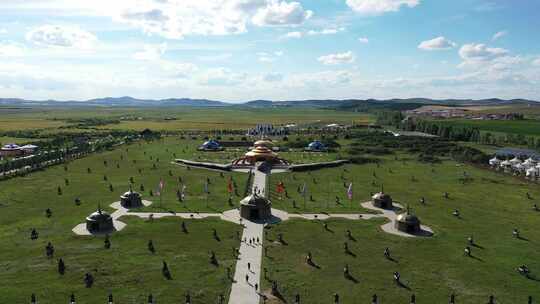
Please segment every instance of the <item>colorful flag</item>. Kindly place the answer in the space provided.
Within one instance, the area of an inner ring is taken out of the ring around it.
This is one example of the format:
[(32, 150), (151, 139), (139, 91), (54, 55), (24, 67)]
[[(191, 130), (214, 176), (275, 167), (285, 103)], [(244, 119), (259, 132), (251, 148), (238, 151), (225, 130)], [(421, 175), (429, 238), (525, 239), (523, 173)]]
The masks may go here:
[(281, 194), (282, 193), (285, 191), (285, 187), (283, 182), (282, 181), (278, 183), (276, 191)]
[(161, 196), (162, 191), (164, 187), (164, 183), (163, 179), (160, 179), (160, 181), (158, 185), (158, 190), (156, 192), (158, 193), (155, 193), (159, 196)]
[(230, 178), (228, 181), (227, 190), (229, 194), (233, 192), (234, 189), (233, 188), (232, 180)]
[(208, 181), (206, 181), (204, 185), (204, 189), (203, 190), (205, 194), (208, 194), (209, 192), (209, 188)]
[(181, 200), (183, 201), (185, 200), (186, 192), (186, 188), (187, 188), (185, 184), (182, 186), (181, 195)]
[(348, 195), (349, 200), (352, 200), (353, 196), (353, 184), (352, 181), (349, 185), (347, 192), (347, 197)]
[(301, 191), (302, 196), (305, 197), (307, 193), (307, 185), (308, 184), (304, 183), (302, 188)]

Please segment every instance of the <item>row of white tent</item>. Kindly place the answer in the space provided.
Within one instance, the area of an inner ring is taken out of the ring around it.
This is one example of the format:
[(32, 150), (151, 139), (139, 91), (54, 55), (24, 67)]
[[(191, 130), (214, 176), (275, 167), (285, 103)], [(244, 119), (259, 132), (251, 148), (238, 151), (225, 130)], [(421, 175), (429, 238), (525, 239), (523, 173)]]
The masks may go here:
[(525, 172), (527, 177), (533, 177), (540, 176), (540, 164), (535, 159), (529, 158), (524, 161), (520, 160), (517, 156), (512, 159), (508, 160), (501, 160), (496, 156), (489, 160), (489, 165), (493, 167), (506, 169), (507, 170), (513, 170), (521, 172)]

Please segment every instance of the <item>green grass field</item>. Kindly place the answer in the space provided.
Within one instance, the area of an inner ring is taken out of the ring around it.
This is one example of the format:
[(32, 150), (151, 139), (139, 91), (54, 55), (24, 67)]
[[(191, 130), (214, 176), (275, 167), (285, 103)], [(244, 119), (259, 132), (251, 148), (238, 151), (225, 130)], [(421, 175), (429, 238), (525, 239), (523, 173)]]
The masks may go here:
[(503, 120), (445, 120), (441, 122), (445, 123), (449, 123), (458, 126), (472, 127), (477, 128), (482, 131), (490, 132), (495, 133), (508, 133), (524, 135), (529, 136), (536, 136), (540, 135), (540, 120), (527, 119), (529, 120), (517, 120), (513, 121)]
[[(400, 204), (410, 205), (424, 223), (436, 232), (431, 239), (409, 239), (386, 234), (379, 229), (384, 219), (364, 221), (329, 220), (332, 233), (323, 230), (322, 223), (293, 220), (269, 227), (269, 258), (264, 258), (264, 267), (268, 268), (271, 279), (277, 280), (284, 297), (290, 303), (298, 291), (302, 296), (302, 303), (318, 304), (330, 303), (333, 293), (339, 292), (344, 303), (368, 303), (371, 294), (378, 293), (384, 303), (404, 303), (413, 292), (421, 303), (444, 303), (450, 293), (455, 292), (459, 303), (474, 304), (486, 302), (489, 294), (497, 295), (498, 303), (522, 303), (528, 295), (540, 296), (540, 263), (537, 258), (540, 247), (540, 237), (537, 230), (540, 213), (532, 211), (532, 203), (540, 203), (540, 190), (538, 186), (510, 176), (445, 160), (440, 164), (432, 165), (418, 162), (414, 155), (398, 153), (380, 158), (382, 164), (351, 165), (308, 173), (272, 174), (269, 187), (274, 191), (278, 182), (283, 180), (291, 198), (280, 200), (272, 193), (273, 207), (296, 213), (327, 212), (363, 213), (360, 203), (369, 200), (371, 192), (378, 192), (381, 186)], [(235, 269), (230, 248), (240, 246), (234, 237), (241, 227), (214, 219), (188, 221), (189, 235), (180, 232), (181, 220), (176, 218), (161, 219), (151, 222), (128, 216), (120, 218), (128, 227), (111, 236), (112, 249), (104, 250), (102, 237), (76, 237), (71, 230), (100, 205), (109, 212), (113, 211), (108, 206), (127, 190), (130, 177), (134, 179), (135, 191), (144, 185), (143, 198), (155, 202), (144, 211), (153, 212), (219, 212), (228, 209), (227, 179), (232, 176), (237, 184), (240, 197), (234, 196), (235, 206), (241, 198), (248, 177), (244, 174), (226, 174), (182, 167), (171, 163), (174, 157), (225, 163), (245, 152), (241, 149), (214, 153), (197, 152), (198, 140), (182, 140), (177, 137), (166, 137), (160, 140), (136, 143), (74, 161), (65, 166), (52, 167), (40, 172), (0, 182), (0, 239), (2, 243), (0, 283), (3, 287), (2, 299), (11, 303), (26, 302), (33, 291), (43, 303), (63, 303), (73, 291), (78, 297), (78, 303), (103, 303), (111, 291), (119, 303), (142, 303), (147, 295), (152, 292), (160, 304), (181, 302), (186, 291), (194, 295), (194, 303), (214, 303), (221, 292), (228, 297), (231, 284), (225, 277), (227, 265)], [(280, 155), (297, 163), (334, 160), (344, 149), (337, 153), (320, 153), (287, 152)], [(56, 247), (56, 258), (65, 258), (68, 269), (64, 278), (57, 274), (55, 261), (46, 260), (44, 247), (49, 240)], [(357, 241), (348, 243), (356, 257), (342, 254), (346, 229), (351, 229)], [(474, 259), (462, 256), (467, 238), (472, 233), (480, 247), (473, 247)], [(187, 201), (181, 204), (176, 197), (180, 176), (187, 187)], [(522, 264), (528, 265), (535, 279), (527, 280), (514, 270)], [(400, 271), (408, 289), (395, 286), (392, 281), (392, 271)], [(150, 190), (156, 191), (160, 177), (166, 182), (161, 204), (159, 197), (149, 195)], [(164, 280), (160, 268), (164, 259), (172, 270), (173, 281)], [(83, 274), (93, 272), (96, 284), (90, 290), (84, 287)], [(303, 262), (308, 250), (322, 269), (312, 269)], [(345, 280), (341, 270), (348, 263), (357, 283)], [(297, 191), (305, 182), (312, 199), (305, 202)], [(209, 253), (213, 249), (221, 264), (217, 268), (209, 264)], [(389, 246), (397, 262), (385, 260), (382, 253)], [(354, 190), (353, 201), (346, 199), (346, 187), (352, 181)], [(145, 248), (149, 238), (155, 242), (157, 252), (153, 255)], [(30, 228), (36, 228), (41, 235), (37, 241), (29, 240)], [(208, 204), (203, 190), (206, 178), (211, 180)], [(279, 232), (284, 234), (287, 247), (274, 242)], [(512, 228), (519, 228), (524, 239), (512, 238)], [(216, 228), (222, 240), (218, 242), (212, 239), (212, 228)], [(458, 208), (463, 216), (460, 220), (450, 214)], [(53, 218), (47, 219), (43, 211), (52, 208)], [(464, 170), (471, 178), (470, 182), (462, 184)], [(73, 204), (76, 197), (82, 198), (81, 207)], [(267, 292), (271, 283), (265, 281), (262, 288)], [(418, 203), (421, 196), (426, 197), (427, 205)], [(442, 197), (444, 191), (450, 192), (450, 200)], [(335, 204), (335, 196), (340, 197), (341, 204)], [(526, 198), (527, 191), (533, 196), (532, 201)], [(343, 148), (350, 142), (341, 140)], [(297, 203), (297, 209), (292, 206), (293, 198)]]
[[(296, 212), (362, 212), (359, 203), (369, 200), (370, 192), (376, 192), (384, 182), (384, 190), (402, 205), (409, 205), (425, 224), (435, 230), (435, 237), (428, 239), (405, 239), (384, 233), (379, 227), (385, 221), (375, 220), (354, 222), (343, 220), (329, 220), (332, 233), (325, 232), (321, 223), (296, 220), (282, 223), (270, 229), (273, 240), (281, 231), (289, 245), (285, 246), (270, 241), (270, 257), (264, 261), (271, 274), (271, 279), (280, 282), (285, 299), (292, 300), (298, 292), (308, 304), (330, 303), (332, 293), (339, 293), (345, 303), (368, 303), (372, 294), (379, 294), (383, 303), (405, 303), (414, 292), (420, 302), (445, 303), (451, 293), (456, 293), (459, 303), (484, 303), (490, 294), (496, 295), (499, 303), (524, 303), (528, 295), (540, 296), (540, 273), (535, 271), (535, 279), (527, 279), (518, 274), (516, 268), (524, 263), (532, 269), (540, 269), (536, 253), (540, 251), (540, 240), (536, 227), (540, 217), (540, 213), (532, 211), (532, 204), (540, 202), (540, 191), (537, 186), (509, 176), (448, 161), (432, 166), (410, 160), (403, 162), (387, 158), (379, 168), (374, 165), (351, 165), (344, 169), (329, 169), (306, 174), (295, 174), (296, 179), (285, 177), (284, 182), (298, 203), (298, 209), (292, 208), (291, 200), (280, 201), (274, 198), (274, 207)], [(316, 202), (307, 201), (307, 208), (303, 208), (302, 200), (295, 188), (305, 181)], [(356, 258), (342, 252), (347, 228), (352, 231), (356, 241), (350, 243)], [(473, 247), (474, 258), (466, 258), (463, 253), (468, 235), (473, 235), (480, 247)], [(353, 181), (355, 194), (353, 203), (346, 200), (346, 191), (341, 178), (342, 173), (347, 183)], [(392, 271), (399, 271), (409, 289), (397, 287), (392, 280)], [(309, 250), (322, 269), (315, 269), (306, 265), (303, 259)], [(345, 279), (342, 272), (344, 264), (349, 264), (358, 284)], [(385, 259), (382, 253), (387, 246), (398, 261), (392, 262)], [(512, 237), (512, 228), (518, 228), (525, 239), (519, 240)], [(466, 170), (473, 181), (463, 184), (460, 180)], [(335, 195), (342, 197), (343, 205), (334, 204)], [(460, 210), (461, 220), (451, 215), (454, 209)], [(418, 203), (421, 196), (426, 197), (427, 205)], [(444, 199), (442, 195), (446, 191), (450, 193), (450, 199)], [(280, 178), (275, 174), (272, 179), (274, 185)], [(525, 195), (528, 191), (534, 199), (528, 200)], [(330, 197), (327, 208), (325, 198)], [(371, 186), (373, 179), (378, 186)], [(313, 185), (313, 177), (319, 181)], [(271, 283), (265, 282), (267, 290)], [(410, 179), (415, 175), (416, 181)]]
[[(245, 129), (252, 128), (258, 123), (264, 122), (278, 125), (293, 123), (303, 125), (323, 125), (333, 123), (349, 124), (353, 123), (368, 123), (373, 119), (369, 115), (350, 112), (316, 109), (303, 109), (297, 108), (275, 109), (225, 108), (201, 108), (180, 107), (163, 109), (155, 108), (142, 109), (138, 108), (89, 108), (85, 109), (69, 108), (11, 109), (0, 109), (0, 131), (44, 129), (43, 132), (54, 132), (55, 128), (62, 127), (64, 132), (75, 131), (65, 128), (77, 124), (72, 120), (89, 119), (108, 119), (119, 120), (121, 123), (96, 126), (104, 130), (142, 130), (148, 128), (155, 130), (171, 131), (186, 130)], [(175, 120), (166, 120), (166, 118), (175, 118)]]
[[(230, 282), (225, 279), (225, 266), (234, 266), (230, 248), (239, 244), (233, 238), (240, 227), (217, 220), (189, 221), (190, 233), (186, 235), (180, 232), (180, 219), (163, 219), (149, 223), (137, 218), (124, 217), (120, 219), (129, 225), (120, 233), (114, 234), (111, 239), (113, 245), (111, 250), (103, 250), (103, 237), (77, 237), (70, 231), (100, 205), (106, 210), (113, 211), (107, 205), (119, 200), (119, 195), (127, 190), (130, 177), (134, 177), (137, 192), (140, 184), (144, 184), (143, 198), (154, 201), (154, 206), (147, 209), (161, 211), (176, 208), (183, 210), (214, 211), (224, 208), (227, 203), (225, 182), (218, 173), (189, 170), (169, 163), (176, 152), (180, 158), (184, 144), (175, 139), (169, 138), (158, 142), (135, 144), (75, 161), (67, 165), (68, 171), (62, 166), (52, 167), (44, 171), (2, 182), (0, 187), (0, 242), (4, 243), (0, 256), (3, 270), (0, 274), (0, 282), (3, 286), (2, 299), (9, 302), (22, 302), (29, 298), (32, 292), (36, 293), (41, 303), (62, 303), (73, 292), (80, 297), (78, 303), (103, 303), (110, 290), (120, 303), (141, 303), (148, 293), (153, 293), (160, 303), (172, 303), (182, 298), (185, 292), (190, 291), (198, 303), (211, 303), (221, 293), (228, 296)], [(68, 269), (65, 277), (58, 276), (55, 261), (46, 260), (44, 247), (49, 240), (56, 247), (56, 257), (65, 259)], [(182, 177), (188, 187), (185, 205), (179, 205), (174, 191), (177, 187), (178, 175)], [(160, 177), (165, 181), (163, 205), (159, 208), (159, 199), (148, 195), (150, 189), (156, 190)], [(207, 177), (216, 183), (211, 186), (210, 205), (206, 207), (202, 184)], [(161, 260), (168, 261), (174, 280), (166, 281), (161, 275)], [(93, 272), (96, 282), (92, 289), (84, 288), (83, 275), (87, 272)], [(209, 250), (214, 250), (223, 265), (217, 268), (209, 264)], [(30, 228), (36, 228), (41, 235), (37, 242), (29, 239)], [(146, 248), (149, 239), (154, 240), (157, 250), (155, 255), (150, 254)], [(221, 242), (212, 241), (212, 228), (216, 228), (222, 238)], [(52, 208), (53, 218), (47, 219), (44, 213), (46, 208)], [(238, 186), (245, 184), (245, 177), (237, 176)], [(81, 206), (76, 206), (73, 201), (78, 196), (82, 201)], [(59, 185), (62, 189), (62, 195), (56, 194)], [(114, 191), (109, 191), (109, 183), (113, 185)], [(69, 180), (69, 185), (65, 185), (64, 177)], [(91, 174), (87, 173), (87, 168), (91, 168)], [(107, 168), (102, 161), (108, 161)], [(152, 169), (155, 162), (158, 169)], [(169, 177), (169, 169), (174, 175)], [(103, 181), (106, 174), (108, 181)]]

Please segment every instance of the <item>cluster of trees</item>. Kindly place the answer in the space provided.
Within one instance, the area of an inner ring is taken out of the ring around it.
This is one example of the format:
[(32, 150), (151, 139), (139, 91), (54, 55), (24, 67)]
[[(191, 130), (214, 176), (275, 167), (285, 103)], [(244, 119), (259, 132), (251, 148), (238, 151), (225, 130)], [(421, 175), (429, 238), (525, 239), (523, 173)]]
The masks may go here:
[(478, 128), (463, 126), (453, 125), (449, 123), (442, 123), (440, 122), (422, 119), (405, 119), (400, 126), (402, 130), (409, 131), (416, 131), (439, 136), (445, 139), (456, 141), (466, 141), (477, 142), (479, 141), (481, 132)]
[(7, 178), (12, 176), (23, 175), (29, 172), (39, 170), (53, 164), (63, 163), (69, 158), (73, 158), (74, 155), (80, 152), (76, 149), (63, 150), (47, 151), (26, 157), (18, 158), (0, 163), (0, 172), (4, 173), (9, 172), (9, 174), (2, 174), (0, 177), (2, 179)]
[[(472, 142), (495, 145), (509, 145), (527, 146), (532, 149), (540, 149), (540, 138), (533, 136), (527, 136), (522, 134), (502, 133), (495, 133), (484, 131), (474, 127), (455, 125), (450, 122), (433, 120), (418, 118), (411, 118), (407, 119), (401, 112), (395, 111), (382, 111), (376, 113), (377, 122), (382, 125), (392, 126), (398, 129), (409, 131), (416, 131), (439, 136), (447, 140)], [(522, 118), (518, 114), (514, 114), (517, 120)]]
[(68, 119), (65, 121), (71, 125), (67, 127), (69, 128), (83, 128), (99, 126), (107, 125), (112, 124), (119, 124), (121, 120), (117, 119), (101, 118), (82, 118), (80, 119)]
[(8, 159), (0, 163), (0, 173), (11, 172), (7, 175), (2, 173), (1, 178), (6, 178), (19, 175), (38, 170), (51, 165), (63, 163), (71, 159), (80, 157), (90, 153), (103, 151), (112, 149), (120, 144), (127, 143), (137, 140), (139, 136), (131, 133), (122, 131), (109, 134), (100, 133), (93, 137), (85, 135), (71, 133), (55, 135), (50, 141), (43, 142), (39, 142), (40, 152), (34, 155), (18, 158)]
[(487, 163), (490, 156), (478, 150), (473, 148), (461, 146), (453, 142), (443, 138), (422, 137), (414, 136), (402, 136), (398, 137), (382, 132), (359, 132), (354, 135), (353, 142), (348, 146), (347, 153), (353, 158), (357, 158), (366, 155), (386, 155), (394, 153), (395, 150), (400, 150), (417, 155), (419, 160), (429, 162), (436, 162), (440, 161), (440, 157), (449, 157), (462, 162), (467, 162), (483, 164)]
[(375, 113), (376, 121), (377, 124), (382, 125), (391, 126), (396, 128), (400, 128), (401, 124), (405, 117), (403, 116), (402, 112), (398, 111), (379, 111)]

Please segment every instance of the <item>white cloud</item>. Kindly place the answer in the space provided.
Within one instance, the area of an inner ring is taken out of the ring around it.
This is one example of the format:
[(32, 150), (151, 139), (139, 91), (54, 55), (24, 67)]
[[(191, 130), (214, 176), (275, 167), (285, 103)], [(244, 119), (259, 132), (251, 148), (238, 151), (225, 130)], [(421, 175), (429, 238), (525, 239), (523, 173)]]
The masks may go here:
[(7, 34), (8, 33), (7, 29), (3, 28), (0, 28), (0, 35)]
[(187, 78), (191, 76), (200, 69), (194, 64), (190, 63), (181, 63), (169, 61), (159, 61), (159, 65), (170, 77), (177, 78)]
[(258, 59), (260, 62), (269, 63), (274, 61), (275, 60), (270, 54), (264, 53), (258, 53)]
[(318, 61), (326, 65), (335, 65), (347, 63), (352, 63), (355, 61), (355, 57), (351, 50), (347, 52), (332, 54), (327, 55), (319, 57)]
[(189, 35), (223, 35), (238, 34), (246, 32), (249, 25), (262, 26), (293, 26), (301, 24), (312, 16), (313, 12), (309, 10), (305, 10), (300, 2), (292, 2), (281, 0), (226, 0), (212, 1), (190, 0), (161, 0), (157, 1), (145, 0), (138, 0), (145, 4), (136, 6), (129, 2), (120, 10), (115, 19), (143, 29), (144, 33), (157, 34), (172, 39), (179, 39)]
[(429, 40), (423, 41), (418, 45), (418, 49), (431, 51), (436, 50), (446, 50), (454, 48), (457, 44), (449, 40), (442, 36), (440, 36)]
[(477, 44), (471, 43), (461, 47), (459, 54), (462, 60), (462, 61), (457, 67), (478, 73), (481, 77), (487, 81), (503, 81), (500, 79), (505, 79), (509, 81), (512, 79), (517, 79), (521, 76), (517, 76), (523, 71), (527, 69), (524, 63), (531, 62), (523, 57), (518, 55), (511, 55), (508, 50), (500, 48), (493, 48), (489, 47), (484, 44)]
[(532, 64), (536, 66), (540, 66), (540, 57), (536, 58), (538, 59), (533, 60)]
[(389, 12), (395, 12), (399, 11), (402, 6), (406, 6), (410, 8), (415, 7), (420, 4), (420, 0), (347, 0), (346, 3), (353, 10), (362, 14), (369, 15), (380, 15)]
[(28, 41), (40, 46), (66, 48), (89, 49), (94, 47), (97, 41), (97, 37), (91, 33), (82, 29), (77, 26), (51, 25), (44, 25), (30, 31), (26, 34), (26, 38)]
[(137, 60), (152, 61), (159, 60), (166, 51), (167, 49), (167, 45), (168, 44), (164, 43), (163, 44), (155, 45), (146, 45), (144, 46), (144, 50), (137, 52), (133, 54), (133, 58)]
[(345, 28), (343, 27), (339, 27), (341, 28), (330, 28), (319, 30), (311, 30), (307, 32), (307, 34), (312, 36), (317, 35), (330, 35), (337, 34), (337, 33), (345, 31)]
[(246, 79), (247, 75), (244, 73), (237, 73), (227, 68), (219, 67), (221, 68), (215, 68), (207, 70), (200, 78), (199, 81), (200, 84), (208, 86), (224, 86), (237, 85), (242, 83)]
[(298, 31), (293, 31), (295, 32), (289, 32), (282, 36), (282, 38), (294, 38), (296, 39), (301, 38), (303, 37), (303, 33)]
[(337, 34), (346, 30), (346, 28), (344, 27), (340, 27), (338, 28), (326, 28), (319, 30), (310, 30), (306, 32), (296, 31), (289, 32), (282, 36), (281, 37), (281, 38), (286, 39), (298, 39), (303, 37), (307, 35), (308, 36), (330, 35), (332, 35)]
[(272, 53), (264, 52), (259, 52), (257, 53), (258, 59), (260, 62), (271, 63), (269, 62), (274, 62), (279, 57), (283, 56), (284, 52), (282, 51), (276, 51)]
[(71, 0), (67, 1), (59, 0), (19, 0), (15, 1), (0, 1), (0, 10), (7, 9), (19, 11), (29, 11), (48, 16), (103, 16), (111, 18), (115, 22), (126, 24), (142, 29), (145, 33), (158, 35), (173, 39), (180, 39), (185, 36), (196, 35), (227, 35), (247, 32), (249, 26), (295, 26), (301, 24), (312, 16), (313, 12), (304, 8), (300, 2), (288, 0), (112, 0)]
[(290, 2), (275, 0), (269, 0), (266, 7), (259, 9), (252, 19), (252, 22), (256, 25), (263, 26), (268, 25), (272, 26), (281, 25), (297, 25), (301, 24), (312, 16), (313, 12), (309, 10), (305, 10), (300, 2)]
[(294, 74), (288, 77), (285, 82), (292, 88), (297, 89), (302, 88), (306, 88), (310, 90), (320, 90), (328, 85), (337, 86), (341, 85), (342, 86), (351, 83), (354, 79), (358, 79), (358, 75), (345, 70), (339, 70), (335, 71), (323, 71), (311, 73), (304, 73)]
[(197, 59), (201, 61), (210, 62), (215, 62), (228, 60), (232, 58), (233, 56), (233, 54), (229, 53), (223, 53), (219, 54), (209, 55), (198, 56)]
[(502, 30), (504, 31), (500, 31), (494, 34), (492, 38), (492, 41), (495, 41), (507, 35), (508, 33), (508, 31), (506, 30)]
[(362, 43), (366, 44), (369, 43), (369, 39), (366, 37), (360, 37), (359, 39), (358, 37), (358, 41), (361, 43)]
[(480, 60), (482, 61), (489, 60), (506, 55), (510, 52), (506, 49), (500, 48), (492, 48), (488, 47), (484, 44), (480, 44), (470, 43), (471, 44), (466, 44), (461, 47), (459, 51), (459, 54), (462, 59), (466, 61), (475, 60)]
[(23, 56), (25, 52), (25, 48), (21, 45), (13, 42), (0, 42), (0, 59), (3, 57), (18, 57)]

